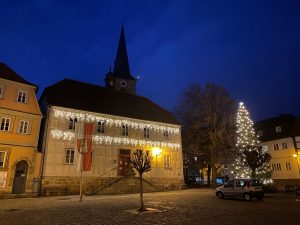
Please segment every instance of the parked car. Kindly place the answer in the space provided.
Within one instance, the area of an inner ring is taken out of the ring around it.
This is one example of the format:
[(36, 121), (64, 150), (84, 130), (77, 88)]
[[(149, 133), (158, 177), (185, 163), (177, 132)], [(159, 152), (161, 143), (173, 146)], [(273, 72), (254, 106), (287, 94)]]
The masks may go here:
[(259, 181), (260, 180), (252, 179), (233, 179), (235, 180), (230, 180), (222, 186), (217, 188), (216, 191), (216, 195), (219, 199), (223, 199), (224, 197), (243, 198), (248, 201), (252, 200), (252, 198), (256, 198), (258, 200), (262, 200), (264, 196), (264, 194), (262, 186)]

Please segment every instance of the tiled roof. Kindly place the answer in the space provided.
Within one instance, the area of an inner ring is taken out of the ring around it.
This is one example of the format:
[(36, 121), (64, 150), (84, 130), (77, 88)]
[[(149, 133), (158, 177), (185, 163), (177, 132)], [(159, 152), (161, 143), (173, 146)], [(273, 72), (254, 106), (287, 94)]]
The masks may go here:
[(41, 105), (44, 99), (48, 105), (58, 106), (63, 107), (81, 110), (112, 115), (138, 119), (179, 125), (179, 123), (171, 113), (165, 110), (148, 99), (140, 96), (115, 91), (99, 86), (68, 79), (63, 80), (46, 88), (43, 93), (40, 100)]
[(24, 79), (9, 67), (5, 64), (4, 63), (0, 63), (0, 78), (16, 82), (28, 85), (33, 86), (37, 88), (38, 88), (38, 86), (29, 82), (28, 81)]

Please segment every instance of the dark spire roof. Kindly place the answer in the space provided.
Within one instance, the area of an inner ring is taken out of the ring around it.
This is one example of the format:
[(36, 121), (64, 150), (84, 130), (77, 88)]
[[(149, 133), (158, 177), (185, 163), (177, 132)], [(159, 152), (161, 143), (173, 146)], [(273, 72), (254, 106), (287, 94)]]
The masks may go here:
[(117, 52), (116, 57), (114, 63), (114, 68), (113, 73), (115, 77), (118, 77), (128, 79), (135, 79), (131, 76), (130, 71), (129, 64), (126, 46), (125, 36), (124, 31), (124, 27), (122, 23), (122, 26), (119, 40)]
[(9, 67), (5, 64), (4, 63), (0, 63), (0, 78), (16, 82), (32, 86), (36, 87), (38, 90), (38, 86), (29, 82), (24, 79)]

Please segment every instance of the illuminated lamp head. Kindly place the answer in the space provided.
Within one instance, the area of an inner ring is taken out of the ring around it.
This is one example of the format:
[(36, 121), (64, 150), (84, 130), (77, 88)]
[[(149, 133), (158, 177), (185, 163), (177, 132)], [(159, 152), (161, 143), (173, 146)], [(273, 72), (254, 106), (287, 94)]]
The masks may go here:
[(161, 154), (162, 150), (160, 148), (154, 147), (152, 150), (152, 154), (155, 156), (159, 156)]

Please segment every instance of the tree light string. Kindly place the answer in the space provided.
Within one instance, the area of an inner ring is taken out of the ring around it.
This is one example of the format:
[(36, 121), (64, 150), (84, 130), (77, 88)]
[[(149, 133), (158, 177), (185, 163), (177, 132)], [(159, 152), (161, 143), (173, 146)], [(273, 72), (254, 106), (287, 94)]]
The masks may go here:
[(80, 121), (93, 122), (95, 122), (104, 121), (106, 125), (110, 126), (114, 125), (118, 127), (122, 127), (123, 124), (127, 124), (130, 128), (144, 130), (144, 128), (149, 128), (154, 131), (158, 131), (164, 133), (162, 132), (167, 131), (169, 133), (179, 134), (180, 132), (180, 128), (175, 128), (173, 127), (160, 125), (156, 123), (148, 122), (136, 122), (126, 119), (113, 119), (108, 117), (102, 116), (97, 116), (92, 114), (86, 113), (81, 113), (73, 112), (65, 110), (53, 109), (54, 111), (54, 117), (59, 118), (65, 119), (76, 118)]
[[(123, 137), (116, 137), (100, 135), (93, 135), (92, 139), (94, 143), (99, 144), (117, 145), (121, 145), (139, 147), (147, 146), (150, 147), (168, 148), (173, 149), (180, 149), (181, 145), (177, 143), (163, 142), (155, 141), (151, 141), (140, 139), (135, 139)], [(58, 129), (54, 129), (50, 132), (52, 136), (52, 137), (59, 140), (66, 140), (70, 141), (74, 139), (75, 137), (75, 132), (56, 130)]]

